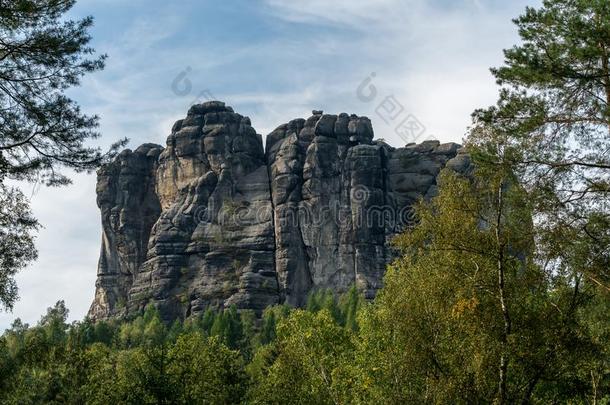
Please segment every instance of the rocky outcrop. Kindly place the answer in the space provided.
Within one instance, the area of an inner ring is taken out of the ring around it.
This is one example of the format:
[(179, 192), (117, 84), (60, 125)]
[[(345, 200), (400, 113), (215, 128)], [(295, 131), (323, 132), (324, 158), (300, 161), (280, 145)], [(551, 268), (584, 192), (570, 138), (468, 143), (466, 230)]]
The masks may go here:
[(280, 126), (266, 137), (266, 147), (263, 151), (262, 139), (251, 126), (250, 121), (218, 101), (192, 106), (186, 118), (174, 124), (165, 149), (154, 145), (144, 145), (133, 152), (127, 151), (98, 172), (98, 204), (102, 212), (103, 240), (95, 299), (89, 315), (96, 319), (140, 312), (149, 303), (156, 305), (165, 319), (184, 318), (210, 307), (226, 307), (231, 305), (259, 312), (267, 306), (282, 302), (301, 306), (312, 289), (329, 288), (342, 292), (354, 284), (371, 299), (380, 287), (385, 267), (394, 255), (388, 241), (410, 221), (410, 208), (417, 199), (434, 195), (437, 175), (445, 165), (461, 172), (469, 167), (469, 159), (456, 144), (440, 144), (436, 140), (397, 149), (373, 138), (373, 129), (369, 118), (346, 114), (330, 115), (317, 111), (308, 119), (297, 119)]
[(97, 204), (101, 211), (102, 223), (102, 244), (98, 267), (95, 298), (89, 312), (92, 318), (103, 318), (116, 313), (126, 306), (129, 291), (132, 285), (134, 277), (138, 272), (147, 255), (147, 247), (151, 229), (161, 213), (161, 209), (155, 189), (158, 158), (163, 148), (159, 145), (145, 144), (133, 151), (125, 149), (114, 161), (98, 170), (97, 191)]

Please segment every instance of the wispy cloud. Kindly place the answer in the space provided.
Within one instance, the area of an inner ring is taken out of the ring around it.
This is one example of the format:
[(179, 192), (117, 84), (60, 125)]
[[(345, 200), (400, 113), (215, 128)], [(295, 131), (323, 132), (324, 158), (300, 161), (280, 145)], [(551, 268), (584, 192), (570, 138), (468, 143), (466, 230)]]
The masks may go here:
[[(470, 122), (470, 114), (475, 108), (493, 103), (496, 89), (488, 68), (502, 62), (502, 49), (508, 47), (518, 39), (510, 19), (524, 8), (525, 2), (512, 2), (508, 5), (494, 2), (472, 1), (451, 2), (410, 0), (406, 1), (393, 0), (359, 1), (339, 0), (329, 4), (323, 1), (295, 2), (284, 0), (265, 0), (275, 17), (294, 23), (337, 26), (354, 33), (350, 40), (342, 41), (334, 58), (351, 61), (352, 67), (342, 71), (337, 87), (354, 90), (369, 73), (376, 72), (374, 83), (382, 97), (392, 95), (425, 124), (431, 134), (442, 140), (460, 140)], [(377, 101), (366, 105), (354, 106), (365, 110), (373, 120), (377, 133), (399, 146), (401, 141), (386, 124), (376, 118), (375, 109), (378, 105)], [(350, 108), (355, 105), (346, 99), (337, 101)]]
[(411, 8), (417, 15), (417, 10), (413, 10), (421, 5), (422, 1), (414, 0), (401, 1), (391, 0), (338, 0), (331, 2), (320, 0), (314, 0), (299, 2), (287, 0), (265, 0), (270, 12), (279, 18), (298, 23), (338, 25), (366, 31), (370, 23), (376, 25), (383, 20), (388, 21), (388, 15), (395, 15), (399, 8)]

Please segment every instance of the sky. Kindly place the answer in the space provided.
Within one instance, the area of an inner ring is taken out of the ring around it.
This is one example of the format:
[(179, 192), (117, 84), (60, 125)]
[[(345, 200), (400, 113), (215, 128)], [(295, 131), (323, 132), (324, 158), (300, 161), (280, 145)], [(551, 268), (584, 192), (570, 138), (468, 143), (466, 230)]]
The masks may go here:
[[(537, 6), (538, 0), (331, 0), (178, 0), (79, 0), (68, 16), (74, 19), (92, 15), (96, 22), (91, 31), (93, 48), (108, 55), (106, 69), (85, 77), (80, 87), (68, 91), (87, 113), (99, 115), (101, 138), (94, 143), (104, 148), (121, 137), (130, 138), (129, 149), (149, 141), (163, 145), (174, 121), (183, 117), (191, 104), (208, 99), (222, 100), (241, 114), (250, 117), (254, 128), (264, 136), (279, 125), (297, 117), (308, 117), (314, 109), (336, 114), (346, 112), (370, 117), (377, 137), (396, 147), (426, 139), (462, 142), (474, 109), (494, 104), (498, 90), (488, 68), (502, 64), (502, 50), (518, 43), (518, 35), (511, 19), (522, 13), (526, 5)], [(72, 320), (83, 320), (94, 295), (97, 262), (101, 240), (100, 216), (95, 200), (95, 174), (73, 174), (73, 184), (59, 189), (23, 183), (22, 188), (31, 199), (33, 212), (44, 227), (37, 235), (39, 259), (16, 276), (21, 296), (12, 313), (0, 312), (0, 332), (17, 318), (34, 325), (54, 302), (65, 299)], [(395, 128), (405, 120), (416, 120), (419, 130), (409, 138), (398, 134)]]

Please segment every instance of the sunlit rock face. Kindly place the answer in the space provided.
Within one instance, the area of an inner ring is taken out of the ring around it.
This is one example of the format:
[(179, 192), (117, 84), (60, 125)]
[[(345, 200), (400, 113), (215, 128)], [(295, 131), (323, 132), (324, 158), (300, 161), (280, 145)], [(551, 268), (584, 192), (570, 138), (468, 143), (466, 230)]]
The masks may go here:
[(445, 165), (462, 172), (470, 167), (470, 161), (457, 144), (441, 144), (433, 140), (396, 149), (375, 138), (369, 118), (346, 114), (328, 115), (316, 110), (309, 119), (296, 119), (280, 126), (266, 137), (266, 148), (247, 117), (241, 116), (219, 101), (192, 106), (185, 118), (175, 123), (164, 149), (155, 145), (143, 145), (134, 152), (126, 151), (98, 172), (98, 204), (102, 212), (103, 236), (95, 299), (89, 314), (94, 320), (139, 313), (147, 304), (154, 304), (166, 320), (188, 317), (210, 307), (221, 308), (233, 305), (240, 309), (251, 309), (259, 313), (267, 306), (285, 302), (297, 306), (304, 304), (311, 289), (329, 288), (341, 293), (354, 284), (370, 299), (380, 289), (386, 264), (395, 256), (389, 242), (410, 220), (410, 208), (416, 200), (434, 195), (438, 173)]

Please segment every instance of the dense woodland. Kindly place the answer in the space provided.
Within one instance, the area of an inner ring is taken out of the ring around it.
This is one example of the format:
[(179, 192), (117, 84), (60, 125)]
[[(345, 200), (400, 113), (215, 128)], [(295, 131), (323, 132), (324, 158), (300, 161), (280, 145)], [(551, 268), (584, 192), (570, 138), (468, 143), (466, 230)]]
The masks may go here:
[[(418, 284), (404, 290), (405, 277), (396, 268), (388, 276), (388, 287), (374, 304), (365, 304), (354, 288), (337, 300), (331, 292), (319, 292), (311, 295), (306, 309), (294, 309), (284, 306), (269, 307), (259, 321), (252, 312), (238, 312), (233, 308), (220, 312), (208, 311), (200, 316), (165, 326), (152, 307), (142, 316), (127, 322), (78, 322), (66, 324), (67, 311), (62, 302), (49, 309), (37, 326), (31, 327), (16, 321), (0, 341), (0, 402), (9, 404), (44, 403), (100, 404), (117, 403), (149, 404), (236, 403), (330, 403), (487, 403), (497, 395), (498, 357), (503, 345), (498, 338), (502, 327), (495, 314), (496, 306), (486, 307), (485, 298), (468, 297), (461, 288), (440, 297), (432, 294), (453, 289), (450, 284), (432, 286), (419, 274)], [(566, 403), (606, 403), (610, 400), (608, 374), (608, 301), (589, 296), (572, 320), (562, 317), (552, 305), (562, 299), (558, 295), (545, 304), (544, 299), (528, 297), (528, 303), (538, 301), (536, 308), (515, 315), (515, 331), (508, 356), (507, 402)], [(413, 295), (413, 289), (421, 287), (423, 295)], [(439, 282), (440, 272), (432, 277)]]
[[(471, 173), (442, 172), (437, 197), (417, 203), (414, 222), (393, 241), (400, 255), (387, 269), (383, 287), (373, 302), (362, 300), (356, 287), (340, 297), (329, 291), (312, 292), (305, 309), (271, 306), (261, 316), (231, 308), (164, 324), (152, 306), (137, 318), (94, 323), (88, 320), (67, 324), (67, 309), (60, 301), (33, 327), (18, 320), (0, 337), (0, 402), (9, 404), (50, 403), (308, 403), (314, 404), (379, 403), (546, 403), (609, 404), (610, 395), (610, 0), (545, 0), (540, 8), (529, 8), (515, 21), (522, 42), (504, 52), (505, 64), (492, 70), (500, 90), (497, 105), (474, 111), (465, 144), (474, 164)], [(84, 74), (103, 68), (103, 57), (88, 60), (90, 19), (74, 22), (59, 19), (75, 1), (24, 0), (0, 4), (0, 301), (8, 310), (18, 297), (13, 275), (36, 257), (32, 236), (38, 224), (29, 211), (27, 198), (4, 183), (4, 179), (43, 180), (54, 186), (70, 182), (57, 168), (91, 170), (114, 154), (120, 143), (105, 154), (84, 144), (96, 135), (97, 118), (82, 116), (77, 105), (62, 94)]]

